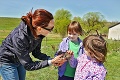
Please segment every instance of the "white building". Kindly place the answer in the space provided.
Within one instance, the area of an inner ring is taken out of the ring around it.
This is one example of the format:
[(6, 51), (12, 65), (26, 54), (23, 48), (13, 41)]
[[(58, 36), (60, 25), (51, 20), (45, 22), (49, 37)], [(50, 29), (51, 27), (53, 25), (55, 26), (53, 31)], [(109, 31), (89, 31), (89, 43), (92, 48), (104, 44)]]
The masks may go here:
[(120, 40), (120, 22), (114, 25), (109, 27), (108, 38), (109, 39), (116, 40)]

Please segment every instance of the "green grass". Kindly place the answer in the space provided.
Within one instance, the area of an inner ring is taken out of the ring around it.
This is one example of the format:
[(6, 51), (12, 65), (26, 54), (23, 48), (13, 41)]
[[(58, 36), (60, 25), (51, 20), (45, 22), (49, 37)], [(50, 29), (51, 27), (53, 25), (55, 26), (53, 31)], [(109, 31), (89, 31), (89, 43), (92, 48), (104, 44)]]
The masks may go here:
[(107, 63), (106, 61), (105, 65), (107, 69), (108, 73), (106, 77), (106, 80), (119, 80), (120, 78), (120, 61), (119, 56), (120, 58), (120, 51), (119, 53), (115, 52), (114, 52), (110, 54), (108, 54), (107, 59)]
[(13, 29), (17, 26), (18, 26), (19, 21), (20, 23), (20, 18), (10, 18), (4, 17), (0, 17), (0, 30), (12, 30)]
[[(106, 78), (106, 80), (120, 80), (120, 58), (119, 60), (120, 56), (120, 41), (116, 41), (108, 40), (106, 39), (108, 43), (108, 50), (107, 59), (105, 63), (104, 63), (106, 68), (108, 72)], [(41, 69), (33, 71), (27, 71), (26, 80), (57, 80), (58, 75), (57, 74), (57, 70), (54, 66), (51, 66)], [(43, 53), (45, 53), (50, 56), (53, 57), (54, 57), (54, 54), (58, 47), (58, 46), (62, 39), (58, 34), (49, 34), (45, 39), (44, 37), (42, 44), (42, 48), (41, 48)], [(4, 39), (9, 33), (12, 29), (13, 29), (19, 24), (20, 20), (21, 19), (15, 18), (6, 18), (8, 19), (4, 18), (0, 18), (0, 44), (1, 44)], [(55, 48), (55, 50), (51, 47), (54, 46)], [(32, 55), (33, 60), (37, 60), (35, 58), (34, 59)], [(82, 38), (83, 40), (83, 37)], [(1, 77), (0, 79), (1, 80)]]
[(57, 69), (54, 68), (54, 66), (49, 66), (51, 67), (47, 67), (39, 70), (33, 71), (27, 71), (27, 75), (26, 80), (57, 80)]
[(108, 51), (107, 60), (105, 64), (105, 65), (107, 69), (108, 73), (106, 77), (107, 80), (119, 80), (120, 78), (120, 58), (119, 60), (120, 56), (120, 41), (117, 41), (107, 40), (108, 44)]
[(18, 26), (18, 25), (20, 22), (20, 18), (10, 18), (4, 17), (0, 17), (0, 45), (2, 41), (10, 32), (12, 30), (17, 26)]

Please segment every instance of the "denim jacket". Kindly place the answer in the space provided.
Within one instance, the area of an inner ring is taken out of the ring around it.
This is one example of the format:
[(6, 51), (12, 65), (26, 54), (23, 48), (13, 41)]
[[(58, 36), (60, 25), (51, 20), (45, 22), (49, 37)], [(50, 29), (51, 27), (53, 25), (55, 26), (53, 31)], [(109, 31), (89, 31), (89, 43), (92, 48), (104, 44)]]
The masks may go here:
[[(59, 48), (55, 55), (56, 56), (60, 50), (63, 52), (67, 52), (65, 51), (69, 50), (69, 41), (70, 41), (68, 37), (66, 37), (66, 39), (65, 37), (61, 43), (60, 42)], [(64, 74), (66, 67), (67, 63), (66, 61), (63, 65), (58, 68), (58, 73), (61, 78)], [(69, 62), (71, 67), (76, 68), (77, 64), (77, 59), (73, 58), (75, 57), (73, 55), (68, 62)], [(78, 39), (79, 43), (80, 43), (80, 47), (78, 51), (79, 57), (83, 52), (82, 40), (79, 38)]]

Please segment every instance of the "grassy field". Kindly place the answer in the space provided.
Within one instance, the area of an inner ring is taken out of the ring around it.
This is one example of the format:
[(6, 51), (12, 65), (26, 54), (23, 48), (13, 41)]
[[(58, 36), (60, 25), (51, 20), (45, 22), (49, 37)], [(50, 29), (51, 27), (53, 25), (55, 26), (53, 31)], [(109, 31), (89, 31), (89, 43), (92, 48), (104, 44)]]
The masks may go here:
[[(120, 58), (119, 60), (120, 56), (120, 41), (116, 41), (108, 40), (106, 39), (108, 43), (108, 50), (107, 59), (105, 63), (105, 66), (108, 72), (106, 78), (106, 80), (120, 80)], [(54, 67), (54, 66), (50, 66), (39, 70), (33, 71), (27, 71), (26, 80), (57, 80), (58, 75), (57, 74), (57, 68)], [(42, 52), (48, 54), (46, 55), (51, 55), (49, 56), (54, 57), (54, 54), (58, 47), (58, 46), (62, 39), (58, 34), (50, 34), (45, 38), (44, 39), (42, 43)], [(12, 29), (13, 29), (19, 24), (20, 20), (21, 19), (15, 18), (0, 18), (0, 45), (4, 39), (9, 33)], [(55, 46), (55, 50), (53, 50), (52, 46)], [(33, 60), (36, 60), (34, 57)], [(0, 79), (1, 80), (1, 77)]]

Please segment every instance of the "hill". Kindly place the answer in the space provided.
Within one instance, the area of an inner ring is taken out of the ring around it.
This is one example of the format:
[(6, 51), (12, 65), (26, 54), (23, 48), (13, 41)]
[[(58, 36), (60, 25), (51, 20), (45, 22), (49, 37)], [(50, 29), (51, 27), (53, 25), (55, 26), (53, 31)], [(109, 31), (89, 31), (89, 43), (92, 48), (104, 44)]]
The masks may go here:
[[(107, 73), (106, 80), (120, 80), (120, 58), (119, 60), (120, 54), (120, 41), (115, 41), (109, 40), (106, 38), (108, 44), (107, 46), (108, 48), (107, 59), (105, 63), (105, 66), (108, 72)], [(27, 71), (27, 73), (26, 80), (57, 80), (57, 69), (53, 66), (52, 66), (42, 69), (34, 71)], [(45, 53), (51, 56), (52, 57), (54, 57), (54, 53), (55, 53), (57, 49), (59, 44), (62, 40), (62, 38), (57, 34), (52, 34), (52, 33), (47, 36), (47, 37), (43, 39), (41, 51), (44, 53)], [(14, 29), (18, 24), (19, 26), (20, 20), (20, 18), (14, 18), (0, 17), (0, 45), (2, 41), (6, 36), (7, 36), (12, 29)], [(55, 48), (55, 50), (51, 47), (54, 46)], [(0, 80), (1, 80), (1, 76), (0, 75)], [(33, 60), (35, 59), (34, 57)]]

